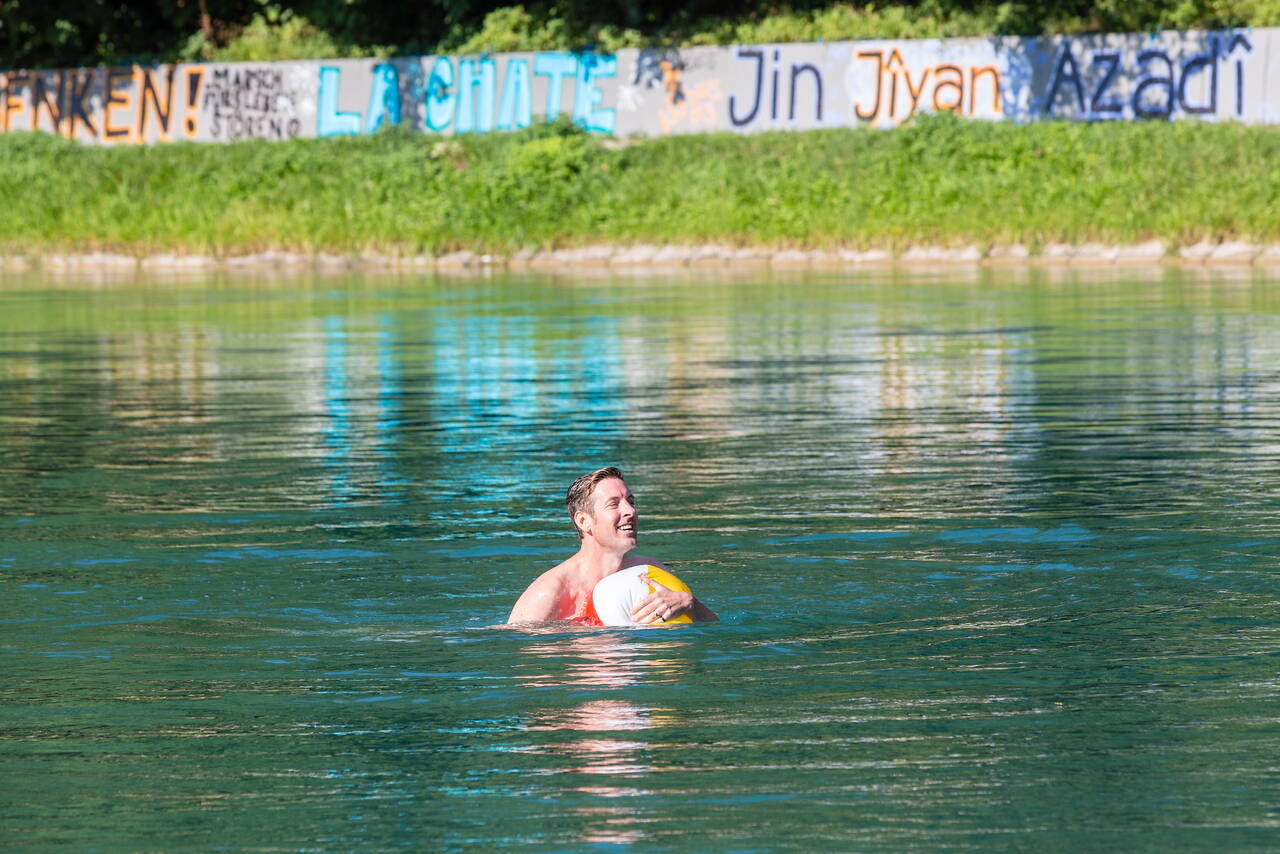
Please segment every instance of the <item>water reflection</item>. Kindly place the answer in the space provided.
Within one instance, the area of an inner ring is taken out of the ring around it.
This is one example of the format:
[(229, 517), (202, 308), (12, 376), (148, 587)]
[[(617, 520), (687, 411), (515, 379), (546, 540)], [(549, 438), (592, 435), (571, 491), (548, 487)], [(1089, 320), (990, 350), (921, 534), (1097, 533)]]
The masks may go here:
[(325, 409), (328, 423), (324, 431), (324, 442), (326, 446), (325, 464), (331, 471), (330, 479), (331, 501), (337, 505), (348, 503), (353, 493), (349, 480), (352, 439), (351, 412), (347, 397), (350, 391), (347, 370), (347, 344), (343, 317), (331, 316), (324, 321)]
[[(285, 501), (319, 507), (398, 503), (418, 497), (457, 502), (458, 518), (485, 511), (503, 519), (529, 488), (557, 488), (586, 464), (644, 456), (671, 479), (765, 477), (782, 465), (799, 472), (820, 466), (866, 481), (872, 509), (893, 506), (908, 516), (922, 506), (912, 478), (940, 478), (958, 467), (982, 463), (996, 468), (978, 496), (986, 506), (1047, 493), (1056, 500), (1080, 501), (1111, 468), (1141, 419), (1170, 429), (1143, 434), (1143, 441), (1168, 441), (1152, 460), (1180, 455), (1178, 425), (1202, 417), (1205, 429), (1232, 435), (1235, 455), (1274, 454), (1257, 427), (1274, 384), (1264, 369), (1277, 354), (1260, 318), (1257, 287), (1146, 282), (1140, 313), (1114, 312), (1089, 279), (1055, 270), (1038, 283), (986, 280), (957, 295), (958, 283), (918, 280), (731, 285), (602, 283), (576, 288), (490, 284), (441, 292), (347, 289), (290, 302), (253, 288), (201, 305), (181, 292), (121, 289), (78, 294), (93, 312), (67, 313), (65, 292), (33, 298), (35, 307), (1, 315), (0, 400), (13, 429), (0, 442), (6, 460), (3, 487), (38, 470), (168, 466), (173, 478), (215, 489), (216, 469), (230, 460), (310, 461), (274, 490)], [(106, 501), (127, 508), (172, 509), (168, 495), (124, 480), (103, 491)], [(1104, 427), (1092, 449), (1061, 442), (1064, 424), (1083, 415)], [(238, 510), (261, 493), (221, 497)], [(973, 484), (943, 483), (957, 499)], [(29, 334), (33, 314), (47, 325), (40, 335)], [(1207, 303), (1219, 306), (1209, 320), (1194, 313)], [(1141, 375), (1141, 386), (1119, 379), (1129, 372)], [(1118, 324), (1132, 332), (1115, 345)], [(1173, 475), (1156, 465), (1141, 474)]]
[(518, 680), (527, 687), (581, 687), (622, 688), (642, 681), (651, 684), (677, 682), (683, 671), (683, 663), (671, 654), (684, 645), (678, 640), (642, 641), (626, 636), (621, 632), (592, 632), (572, 637), (532, 642), (524, 647), (525, 656), (517, 667)]
[[(572, 813), (586, 819), (579, 841), (590, 843), (634, 843), (645, 837), (638, 821), (644, 812), (629, 800), (653, 794), (642, 786), (642, 780), (654, 770), (643, 758), (648, 742), (586, 734), (638, 732), (654, 728), (652, 710), (624, 700), (589, 700), (569, 710), (543, 710), (530, 715), (527, 731), (565, 731), (582, 735), (570, 742), (543, 746), (542, 752), (560, 757), (568, 763), (565, 769), (568, 773), (605, 776), (610, 780), (597, 785), (571, 786), (570, 791), (589, 796), (593, 801), (572, 807)], [(619, 780), (635, 780), (633, 785), (618, 785)]]
[[(607, 777), (607, 781), (569, 786), (568, 791), (588, 798), (570, 809), (573, 814), (585, 820), (578, 842), (596, 844), (629, 844), (644, 840), (643, 819), (645, 811), (638, 800), (653, 794), (643, 783), (655, 770), (647, 757), (652, 741), (650, 731), (674, 723), (674, 716), (622, 697), (597, 696), (568, 707), (550, 706), (533, 710), (523, 726), (530, 733), (570, 733), (570, 741), (540, 738), (534, 752), (561, 760), (560, 773)], [(676, 653), (682, 645), (679, 641), (643, 642), (615, 633), (594, 634), (536, 642), (526, 645), (518, 670), (520, 682), (530, 688), (555, 688), (617, 691), (639, 683), (679, 682), (687, 669)]]

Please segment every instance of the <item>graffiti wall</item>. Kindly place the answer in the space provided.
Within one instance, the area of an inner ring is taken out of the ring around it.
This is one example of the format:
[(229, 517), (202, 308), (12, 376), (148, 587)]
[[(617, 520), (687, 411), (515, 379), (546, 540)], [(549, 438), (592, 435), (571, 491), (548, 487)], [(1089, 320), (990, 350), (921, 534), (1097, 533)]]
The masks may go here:
[(389, 125), (407, 124), (423, 132), (453, 134), (509, 131), (561, 114), (595, 133), (651, 136), (711, 131), (747, 132), (853, 126), (894, 127), (920, 112), (950, 111), (984, 120), (1201, 120), (1280, 124), (1280, 29), (1041, 38), (1006, 37), (624, 50), (609, 55), (552, 51), (467, 56), (194, 65), (0, 72), (0, 132), (40, 130), (87, 142), (114, 144), (188, 140), (214, 142), (370, 133)]

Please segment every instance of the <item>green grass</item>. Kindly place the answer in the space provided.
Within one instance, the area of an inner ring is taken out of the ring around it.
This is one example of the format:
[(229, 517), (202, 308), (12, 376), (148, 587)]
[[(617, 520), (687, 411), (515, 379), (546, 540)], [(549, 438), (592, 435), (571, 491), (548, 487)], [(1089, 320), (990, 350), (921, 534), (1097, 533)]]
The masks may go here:
[(229, 255), (272, 249), (356, 253), (366, 249), (407, 254), (465, 249), (494, 252), (608, 243), (724, 244), (811, 248), (1071, 242), (1132, 243), (1154, 238), (1185, 245), (1206, 238), (1280, 242), (1280, 130), (1192, 123), (1004, 124), (962, 121), (949, 116), (926, 117), (895, 131), (845, 130), (739, 136), (721, 134), (641, 141), (619, 148), (559, 123), (517, 133), (443, 139), (396, 130), (367, 137), (210, 145), (181, 144), (106, 149), (35, 134), (0, 135), (0, 253), (19, 254), (64, 251), (181, 252)]

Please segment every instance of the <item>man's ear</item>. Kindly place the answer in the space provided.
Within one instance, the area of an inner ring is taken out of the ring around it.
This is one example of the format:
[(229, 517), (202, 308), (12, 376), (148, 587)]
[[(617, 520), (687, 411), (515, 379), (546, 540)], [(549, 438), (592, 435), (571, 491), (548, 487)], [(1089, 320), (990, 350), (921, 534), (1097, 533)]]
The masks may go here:
[(580, 532), (585, 536), (588, 532), (588, 524), (591, 520), (590, 514), (583, 510), (579, 510), (573, 515), (574, 522)]

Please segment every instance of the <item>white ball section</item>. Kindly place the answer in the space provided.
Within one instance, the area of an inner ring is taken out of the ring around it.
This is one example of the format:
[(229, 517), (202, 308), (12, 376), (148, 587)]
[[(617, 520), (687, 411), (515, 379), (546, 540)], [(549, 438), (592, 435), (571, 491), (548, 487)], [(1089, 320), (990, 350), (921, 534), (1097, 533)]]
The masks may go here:
[[(605, 626), (633, 626), (646, 625), (632, 621), (631, 616), (632, 609), (654, 590), (654, 581), (671, 590), (691, 592), (688, 586), (675, 576), (663, 569), (650, 565), (642, 565), (623, 569), (606, 577), (598, 582), (593, 592), (593, 602), (596, 614)], [(651, 625), (659, 626), (693, 622), (687, 614), (683, 614)]]

